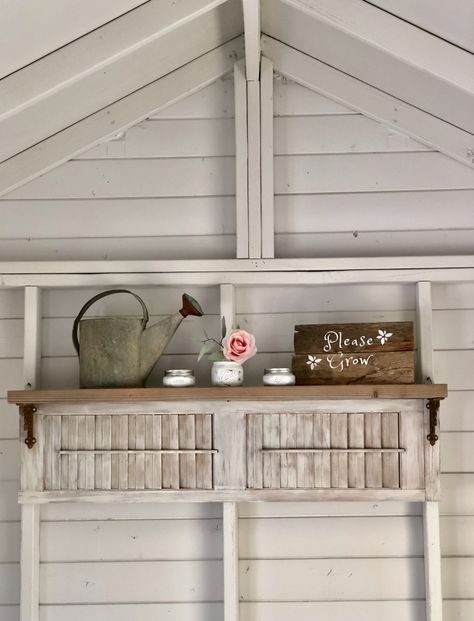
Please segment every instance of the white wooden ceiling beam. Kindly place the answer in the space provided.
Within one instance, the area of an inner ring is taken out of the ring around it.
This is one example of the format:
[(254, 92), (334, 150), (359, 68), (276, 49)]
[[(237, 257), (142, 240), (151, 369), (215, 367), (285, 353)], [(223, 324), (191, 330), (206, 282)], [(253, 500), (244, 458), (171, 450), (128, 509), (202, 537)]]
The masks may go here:
[(319, 60), (456, 126), (474, 134), (474, 56), (361, 0), (262, 0), (262, 32)]
[(0, 275), (0, 288), (21, 288), (29, 286), (51, 289), (58, 288), (128, 286), (132, 287), (147, 286), (164, 286), (168, 287), (181, 286), (219, 286), (224, 282), (229, 285), (262, 287), (273, 286), (335, 285), (350, 284), (380, 284), (384, 283), (413, 284), (421, 280), (430, 281), (434, 283), (474, 283), (474, 268), (445, 268), (379, 270), (374, 268), (370, 270), (336, 271), (236, 272), (225, 272), (139, 273), (76, 273), (14, 274)]
[(206, 86), (231, 71), (235, 60), (244, 55), (243, 37), (238, 37), (179, 69), (133, 93), (104, 109), (91, 115), (38, 144), (13, 157), (0, 165), (0, 196), (9, 192), (66, 161), (72, 157), (111, 137), (146, 118), (153, 113)]
[(261, 33), (260, 20), (260, 0), (242, 0), (244, 25), (246, 69), (246, 79), (250, 81), (255, 81), (259, 80), (260, 70), (260, 37)]
[(5, 160), (152, 82), (241, 34), (243, 30), (240, 0), (152, 0), (0, 81), (0, 161)]
[(115, 273), (125, 274), (130, 273), (168, 273), (172, 276), (182, 273), (224, 274), (245, 272), (252, 273), (293, 272), (341, 271), (375, 270), (381, 273), (385, 270), (474, 269), (474, 255), (430, 255), (432, 256), (359, 257), (284, 259), (277, 258), (270, 261), (263, 259), (236, 259), (190, 260), (74, 261), (40, 261), (0, 262), (0, 275), (17, 274), (96, 274), (109, 275)]
[(308, 88), (332, 99), (417, 140), (469, 166), (474, 168), (474, 136), (416, 107), (399, 100), (343, 72), (333, 68), (268, 36), (262, 36), (262, 53), (272, 61), (277, 71)]

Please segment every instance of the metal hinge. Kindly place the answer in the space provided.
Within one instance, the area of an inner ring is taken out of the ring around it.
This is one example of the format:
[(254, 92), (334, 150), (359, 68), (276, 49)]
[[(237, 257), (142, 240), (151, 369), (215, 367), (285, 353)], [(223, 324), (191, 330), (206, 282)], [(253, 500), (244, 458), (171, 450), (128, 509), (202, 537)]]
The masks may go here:
[(440, 400), (435, 398), (429, 398), (426, 406), (429, 411), (429, 424), (430, 432), (427, 437), (428, 440), (433, 447), (439, 438), (439, 437), (436, 433), (436, 428), (438, 425), (438, 415), (440, 403)]
[(24, 420), (24, 429), (26, 433), (25, 443), (29, 449), (33, 448), (37, 441), (34, 435), (34, 413), (38, 410), (35, 406), (31, 404), (27, 404), (25, 405), (20, 405), (19, 407), (20, 415), (22, 415)]

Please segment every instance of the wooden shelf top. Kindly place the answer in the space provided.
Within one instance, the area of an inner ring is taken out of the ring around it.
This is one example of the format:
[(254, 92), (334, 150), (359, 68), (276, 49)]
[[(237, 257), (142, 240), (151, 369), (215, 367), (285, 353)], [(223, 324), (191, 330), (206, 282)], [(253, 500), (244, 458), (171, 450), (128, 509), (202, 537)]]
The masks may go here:
[(8, 402), (19, 405), (32, 404), (98, 402), (111, 402), (158, 401), (218, 400), (231, 401), (284, 401), (330, 399), (426, 399), (433, 398), (442, 399), (447, 396), (447, 384), (389, 384), (379, 385), (370, 385), (276, 386), (207, 387), (172, 388), (168, 387), (152, 388), (102, 389), (41, 390), (8, 391)]

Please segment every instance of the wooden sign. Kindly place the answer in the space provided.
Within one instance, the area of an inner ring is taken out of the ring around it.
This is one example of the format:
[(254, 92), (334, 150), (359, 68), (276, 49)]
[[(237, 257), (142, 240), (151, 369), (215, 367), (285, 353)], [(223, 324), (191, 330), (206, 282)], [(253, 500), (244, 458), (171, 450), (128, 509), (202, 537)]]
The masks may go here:
[(390, 322), (392, 323), (326, 324), (301, 325), (295, 326), (295, 354), (293, 358), (293, 369), (297, 384), (405, 383), (414, 383), (414, 339), (412, 322)]

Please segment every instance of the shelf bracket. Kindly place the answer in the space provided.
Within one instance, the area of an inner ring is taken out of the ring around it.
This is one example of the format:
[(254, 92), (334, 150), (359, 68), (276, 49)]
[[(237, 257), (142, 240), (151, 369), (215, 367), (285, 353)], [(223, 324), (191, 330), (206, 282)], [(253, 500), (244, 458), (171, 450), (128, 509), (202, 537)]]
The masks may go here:
[(35, 406), (31, 404), (26, 404), (24, 405), (20, 405), (19, 409), (20, 413), (23, 417), (24, 421), (24, 429), (26, 433), (25, 443), (29, 449), (33, 448), (37, 441), (34, 435), (34, 413), (38, 410)]
[(430, 442), (431, 446), (434, 446), (439, 438), (439, 437), (436, 433), (436, 428), (438, 425), (438, 417), (440, 402), (440, 400), (435, 398), (429, 398), (426, 406), (429, 411), (429, 422), (430, 432), (427, 437), (428, 441)]

